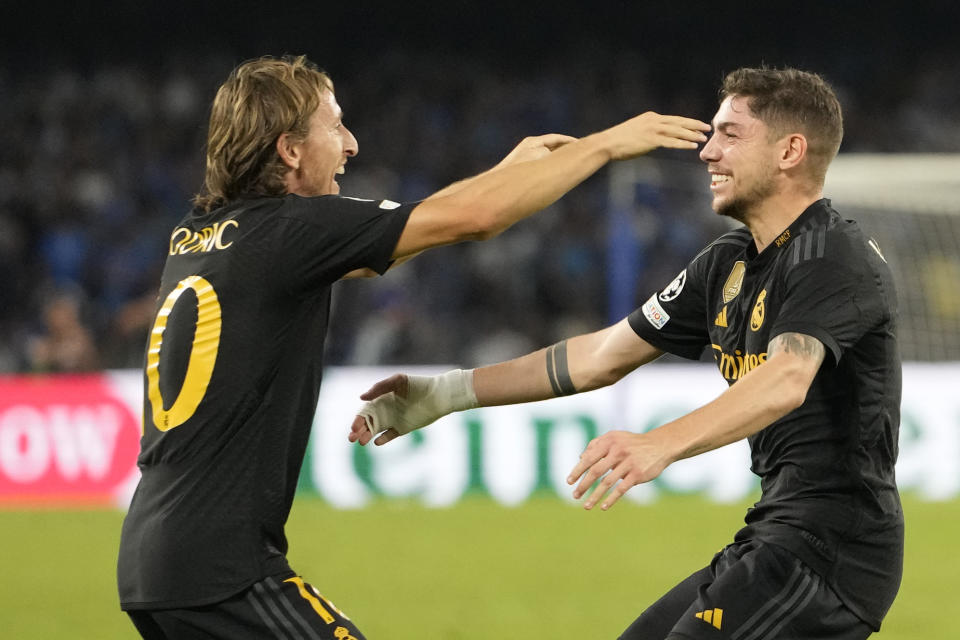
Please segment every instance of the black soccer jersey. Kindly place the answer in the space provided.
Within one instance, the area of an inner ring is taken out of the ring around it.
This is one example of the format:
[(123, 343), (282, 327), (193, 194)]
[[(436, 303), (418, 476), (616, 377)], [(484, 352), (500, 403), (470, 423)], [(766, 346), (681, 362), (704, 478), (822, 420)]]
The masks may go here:
[(748, 513), (738, 539), (753, 537), (788, 548), (828, 580), (849, 608), (877, 629), (898, 590), (902, 570), (903, 520), (894, 473), (898, 442), (901, 371), (895, 331), (897, 302), (890, 271), (875, 241), (864, 236), (856, 223), (842, 219), (826, 199), (812, 204), (792, 225), (759, 254), (747, 228), (727, 232), (701, 252), (667, 288), (655, 294), (628, 318), (640, 338), (665, 351), (696, 360), (709, 347), (722, 375), (730, 385), (766, 360), (768, 342), (780, 333), (795, 332), (812, 336), (826, 345), (827, 357), (812, 384), (802, 406), (749, 438), (753, 472), (761, 477), (762, 498)]
[(290, 510), (315, 411), (323, 369), (322, 358), (329, 313), (331, 284), (353, 269), (368, 268), (384, 273), (413, 205), (330, 196), (307, 198), (292, 195), (239, 201), (209, 213), (193, 212), (172, 233), (146, 358), (144, 378), (144, 424), (138, 463), (142, 476), (123, 526), (118, 566), (121, 606), (128, 610), (193, 606), (220, 601), (264, 577), (288, 571), (284, 525)]

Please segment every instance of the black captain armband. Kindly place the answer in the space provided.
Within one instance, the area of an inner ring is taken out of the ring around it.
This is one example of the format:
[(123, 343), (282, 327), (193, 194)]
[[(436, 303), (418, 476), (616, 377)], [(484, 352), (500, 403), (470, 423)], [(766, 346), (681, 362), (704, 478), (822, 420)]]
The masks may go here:
[(577, 389), (573, 385), (569, 372), (567, 361), (567, 340), (562, 341), (546, 349), (546, 367), (549, 380), (555, 396), (562, 396), (571, 395), (577, 393)]

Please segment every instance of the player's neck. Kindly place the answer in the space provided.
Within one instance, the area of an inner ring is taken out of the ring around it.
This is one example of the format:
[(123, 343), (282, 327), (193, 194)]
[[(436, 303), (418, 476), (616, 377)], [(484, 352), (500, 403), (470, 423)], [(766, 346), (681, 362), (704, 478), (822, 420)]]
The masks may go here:
[(762, 251), (779, 236), (812, 204), (822, 197), (822, 191), (812, 192), (784, 192), (773, 194), (755, 207), (746, 218), (745, 223), (752, 235), (757, 248), (758, 253)]

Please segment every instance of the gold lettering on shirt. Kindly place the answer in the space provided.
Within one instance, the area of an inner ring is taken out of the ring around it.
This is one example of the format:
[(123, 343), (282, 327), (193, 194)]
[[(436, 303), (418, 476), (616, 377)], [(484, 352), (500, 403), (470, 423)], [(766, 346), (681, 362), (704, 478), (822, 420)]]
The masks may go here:
[(788, 241), (791, 237), (790, 230), (788, 229), (775, 240), (776, 247), (780, 247)]
[(757, 354), (743, 353), (738, 349), (732, 354), (725, 353), (720, 345), (712, 344), (714, 351), (714, 357), (720, 371), (724, 378), (732, 383), (743, 377), (750, 371), (766, 361), (768, 354), (764, 352)]
[(225, 249), (232, 245), (233, 240), (225, 242), (224, 235), (228, 228), (238, 228), (239, 224), (234, 219), (223, 222), (217, 222), (196, 232), (184, 227), (178, 227), (171, 235), (169, 255), (183, 255), (189, 253), (207, 252)]

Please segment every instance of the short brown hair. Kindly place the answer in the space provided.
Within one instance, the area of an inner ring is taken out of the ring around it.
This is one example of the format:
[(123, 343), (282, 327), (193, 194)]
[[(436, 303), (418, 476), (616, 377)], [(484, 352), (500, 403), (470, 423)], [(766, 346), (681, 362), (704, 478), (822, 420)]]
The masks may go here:
[(828, 83), (817, 74), (791, 68), (777, 69), (763, 68), (742, 68), (728, 74), (725, 78), (720, 92), (721, 100), (729, 96), (739, 96), (748, 98), (748, 105), (752, 114), (768, 126), (772, 134), (778, 138), (788, 133), (799, 132), (807, 138), (811, 172), (813, 177), (822, 183), (828, 166), (837, 153), (843, 136), (842, 110), (835, 93)]
[(318, 108), (322, 91), (333, 91), (333, 83), (327, 74), (303, 56), (276, 58), (268, 56), (244, 62), (234, 69), (218, 91), (212, 105), (208, 132), (204, 188), (194, 199), (195, 206), (208, 211), (242, 196), (261, 196), (282, 195), (287, 192), (282, 180), (287, 168), (276, 151), (276, 141), (282, 133), (290, 133), (301, 140), (307, 136), (310, 116)]

